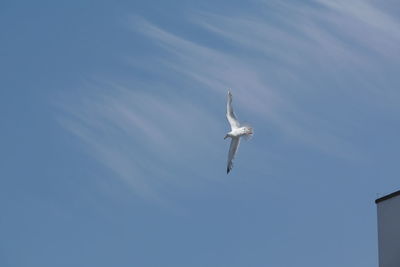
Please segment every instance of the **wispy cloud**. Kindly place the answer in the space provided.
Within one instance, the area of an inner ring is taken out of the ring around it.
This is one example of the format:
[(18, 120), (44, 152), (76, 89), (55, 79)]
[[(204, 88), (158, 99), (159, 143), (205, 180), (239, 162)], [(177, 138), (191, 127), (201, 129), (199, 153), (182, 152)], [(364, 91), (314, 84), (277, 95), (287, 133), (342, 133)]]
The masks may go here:
[[(69, 103), (66, 108), (69, 115), (62, 119), (62, 124), (70, 131), (80, 138), (87, 146), (89, 154), (93, 156), (101, 163), (112, 171), (119, 178), (130, 186), (136, 194), (150, 200), (159, 201), (161, 192), (168, 191), (171, 186), (189, 186), (197, 176), (196, 174), (200, 160), (206, 154), (210, 155), (207, 160), (212, 160), (219, 151), (208, 141), (216, 138), (209, 136), (215, 133), (224, 133), (219, 122), (204, 109), (199, 107), (188, 99), (177, 97), (169, 98), (161, 94), (153, 95), (137, 91), (113, 84), (107, 84), (106, 89), (96, 88), (85, 88), (86, 96), (81, 99), (80, 103), (73, 104)], [(177, 180), (176, 172), (186, 176), (185, 180)], [(204, 128), (213, 129), (205, 132)]]
[[(198, 177), (204, 174), (197, 166), (222, 158), (221, 163), (225, 162), (225, 147), (218, 143), (226, 128), (224, 124), (224, 101), (227, 88), (233, 88), (236, 104), (241, 107), (244, 115), (252, 119), (256, 129), (271, 128), (296, 142), (305, 144), (340, 157), (352, 157), (355, 152), (346, 138), (346, 131), (351, 127), (353, 118), (345, 112), (351, 112), (353, 105), (366, 105), (363, 99), (372, 100), (369, 105), (376, 104), (376, 98), (390, 97), (398, 100), (399, 96), (385, 82), (385, 71), (399, 61), (400, 28), (398, 20), (368, 1), (331, 1), (320, 0), (308, 3), (283, 3), (279, 1), (260, 2), (257, 10), (245, 10), (227, 15), (210, 11), (193, 12), (189, 20), (183, 21), (202, 31), (202, 36), (207, 36), (207, 42), (192, 35), (188, 36), (155, 24), (143, 18), (134, 17), (130, 22), (133, 30), (151, 43), (159, 46), (162, 53), (156, 57), (148, 56), (146, 64), (153, 63), (155, 68), (145, 70), (160, 78), (158, 85), (151, 81), (144, 85), (134, 82), (124, 87), (115, 84), (103, 85), (109, 89), (88, 90), (87, 96), (78, 104), (69, 106), (68, 111), (71, 116), (64, 123), (67, 129), (79, 136), (88, 146), (95, 157), (124, 181), (139, 195), (156, 199), (171, 188), (194, 182), (190, 177)], [(161, 85), (167, 75), (171, 85)], [(140, 68), (141, 64), (136, 62), (135, 66)]]

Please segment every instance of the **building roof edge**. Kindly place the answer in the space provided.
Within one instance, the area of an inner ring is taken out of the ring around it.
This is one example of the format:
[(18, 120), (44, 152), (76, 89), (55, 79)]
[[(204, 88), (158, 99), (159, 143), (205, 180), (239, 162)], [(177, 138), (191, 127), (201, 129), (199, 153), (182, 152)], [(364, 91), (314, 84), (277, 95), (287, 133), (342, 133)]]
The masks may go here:
[(379, 198), (375, 200), (376, 205), (377, 204), (381, 202), (392, 198), (400, 195), (400, 190), (394, 192)]

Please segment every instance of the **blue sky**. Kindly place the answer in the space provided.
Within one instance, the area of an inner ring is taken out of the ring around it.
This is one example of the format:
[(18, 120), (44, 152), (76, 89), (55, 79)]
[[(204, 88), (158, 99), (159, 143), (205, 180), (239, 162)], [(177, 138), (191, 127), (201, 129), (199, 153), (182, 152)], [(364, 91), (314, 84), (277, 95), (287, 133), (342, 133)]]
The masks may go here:
[[(1, 122), (0, 157), (0, 266), (11, 266), (333, 266), (377, 266), (376, 198), (399, 188), (399, 125), (400, 5), (395, 0), (375, 1), (344, 0), (286, 1), (174, 1), (3, 1), (0, 5), (0, 105)], [(254, 138), (241, 144), (232, 173), (226, 176), (226, 159), (229, 142), (223, 138), (228, 129), (225, 113), (227, 87), (232, 89), (235, 110), (240, 120), (251, 124), (255, 130)]]

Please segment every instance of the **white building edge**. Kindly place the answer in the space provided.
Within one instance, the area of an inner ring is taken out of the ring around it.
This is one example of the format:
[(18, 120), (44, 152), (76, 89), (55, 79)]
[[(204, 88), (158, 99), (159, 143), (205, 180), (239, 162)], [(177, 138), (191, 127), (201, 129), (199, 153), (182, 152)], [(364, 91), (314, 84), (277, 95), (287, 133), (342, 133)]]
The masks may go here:
[(400, 267), (400, 190), (375, 200), (377, 206), (378, 228), (378, 240), (379, 262), (379, 267)]

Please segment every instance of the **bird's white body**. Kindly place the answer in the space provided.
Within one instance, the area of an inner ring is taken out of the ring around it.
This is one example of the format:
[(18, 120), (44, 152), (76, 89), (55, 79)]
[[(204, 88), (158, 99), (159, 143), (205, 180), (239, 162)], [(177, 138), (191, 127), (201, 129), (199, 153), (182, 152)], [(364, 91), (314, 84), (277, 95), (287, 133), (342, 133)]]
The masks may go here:
[(234, 129), (227, 133), (227, 137), (231, 137), (231, 138), (244, 136), (250, 134), (252, 134), (252, 129), (249, 127), (242, 127)]
[(227, 172), (228, 174), (231, 170), (233, 166), (233, 160), (237, 151), (240, 141), (240, 137), (245, 136), (249, 136), (253, 134), (253, 130), (251, 127), (245, 126), (241, 127), (233, 111), (233, 109), (231, 105), (232, 101), (232, 95), (230, 91), (228, 91), (227, 110), (227, 114), (226, 112), (227, 119), (230, 124), (231, 128), (231, 131), (227, 133), (224, 139), (230, 137), (231, 139), (230, 150), (229, 148), (227, 167)]

